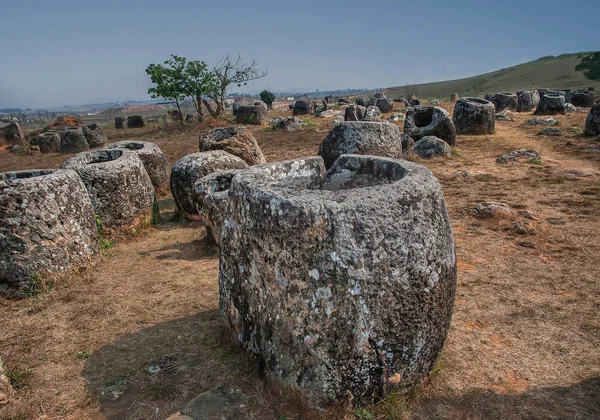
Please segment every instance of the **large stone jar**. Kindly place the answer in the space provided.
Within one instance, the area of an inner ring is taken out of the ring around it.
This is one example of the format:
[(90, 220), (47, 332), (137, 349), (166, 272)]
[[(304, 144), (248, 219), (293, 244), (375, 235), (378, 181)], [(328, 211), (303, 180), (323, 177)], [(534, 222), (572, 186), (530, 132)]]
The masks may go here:
[(69, 170), (32, 170), (14, 172), (0, 173), (0, 295), (10, 295), (17, 294), (25, 288), (34, 286), (44, 278), (61, 275), (76, 267), (85, 268), (99, 251), (98, 234), (95, 223), (93, 207), (84, 185), (76, 172)]
[(425, 377), (434, 366), (445, 341), (452, 313), (456, 283), (456, 262), (451, 227), (440, 184), (427, 168), (407, 161), (363, 155), (342, 155), (326, 173), (322, 159), (318, 157), (266, 164), (244, 171), (232, 178), (229, 193), (229, 207), (221, 233), (220, 276), (220, 311), (234, 340), (256, 357), (261, 371), (284, 386), (298, 389), (317, 407), (350, 397), (357, 404), (370, 402), (392, 388), (413, 386)]

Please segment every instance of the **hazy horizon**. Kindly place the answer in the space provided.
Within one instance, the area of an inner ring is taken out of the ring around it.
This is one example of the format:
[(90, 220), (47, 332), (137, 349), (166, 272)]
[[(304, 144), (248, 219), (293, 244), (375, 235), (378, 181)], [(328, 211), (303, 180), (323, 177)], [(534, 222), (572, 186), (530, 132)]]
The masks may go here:
[(439, 1), (403, 5), (385, 0), (374, 6), (363, 3), (305, 1), (300, 4), (284, 4), (275, 1), (231, 2), (203, 6), (202, 2), (183, 0), (170, 7), (154, 0), (121, 3), (111, 0), (96, 5), (61, 0), (51, 3), (24, 0), (3, 6), (4, 23), (0, 28), (0, 38), (6, 47), (4, 66), (0, 66), (0, 108), (41, 108), (144, 99), (151, 84), (144, 70), (149, 63), (162, 63), (171, 53), (214, 64), (226, 53), (239, 53), (246, 59), (256, 58), (269, 75), (242, 88), (234, 87), (232, 91), (252, 94), (264, 89), (282, 92), (386, 87), (463, 78), (496, 70), (550, 55), (597, 50), (600, 39), (594, 25), (600, 6), (597, 1), (581, 0), (576, 6), (556, 1), (508, 2), (484, 5), (475, 1), (455, 1), (449, 9), (448, 3)]

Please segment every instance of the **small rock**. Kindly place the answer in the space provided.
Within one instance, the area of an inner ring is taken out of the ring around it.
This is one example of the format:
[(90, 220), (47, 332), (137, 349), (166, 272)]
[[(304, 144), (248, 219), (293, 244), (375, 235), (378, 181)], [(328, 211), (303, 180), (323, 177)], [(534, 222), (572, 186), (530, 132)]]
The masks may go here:
[(534, 243), (525, 241), (519, 241), (521, 242), (517, 242), (517, 246), (518, 245), (522, 247), (530, 248), (535, 249), (536, 247)]
[(375, 106), (368, 106), (365, 112), (364, 120), (369, 121), (374, 121), (379, 120), (382, 114), (380, 110), (380, 109)]
[(533, 234), (535, 234), (535, 231), (528, 223), (524, 221), (519, 221), (514, 223), (511, 229), (514, 233), (522, 235)]
[(498, 163), (507, 163), (524, 161), (533, 160), (541, 160), (541, 156), (539, 152), (535, 150), (518, 149), (505, 154), (495, 160)]
[(506, 203), (494, 202), (481, 202), (474, 206), (471, 210), (471, 214), (476, 217), (484, 219), (499, 218), (503, 218), (516, 216), (516, 211)]
[(28, 150), (25, 146), (19, 145), (18, 144), (13, 146), (12, 145), (11, 152), (16, 154), (19, 155), (24, 155), (28, 154)]
[(500, 112), (495, 114), (495, 120), (502, 121), (511, 121), (513, 120), (512, 116), (512, 112), (511, 112), (507, 110), (506, 111)]
[(543, 129), (536, 135), (555, 136), (564, 136), (563, 132), (559, 129), (555, 127), (548, 127)]
[(438, 156), (445, 157), (451, 157), (452, 155), (451, 147), (444, 141), (434, 136), (426, 136), (414, 143), (414, 154), (415, 154), (423, 158), (430, 158)]
[(481, 171), (474, 171), (460, 170), (456, 170), (452, 175), (453, 178), (460, 177), (471, 178), (469, 177), (485, 176), (490, 175), (486, 173)]
[(238, 419), (244, 416), (248, 402), (247, 398), (240, 389), (236, 388), (231, 383), (221, 383), (214, 388), (200, 394), (187, 404), (185, 408), (179, 412), (167, 418), (167, 420), (179, 420), (183, 419), (204, 420), (233, 420)]
[(338, 116), (344, 114), (340, 111), (332, 110), (325, 110), (317, 114), (317, 116), (326, 118)]
[(120, 383), (118, 384), (112, 385), (105, 388), (101, 391), (101, 395), (102, 399), (110, 401), (116, 401), (124, 395), (128, 389), (127, 385), (124, 383)]
[(553, 118), (546, 118), (534, 117), (526, 121), (527, 124), (532, 125), (545, 125), (550, 126), (559, 124), (559, 121)]
[(388, 120), (391, 121), (401, 121), (405, 120), (405, 115), (401, 113), (393, 113)]

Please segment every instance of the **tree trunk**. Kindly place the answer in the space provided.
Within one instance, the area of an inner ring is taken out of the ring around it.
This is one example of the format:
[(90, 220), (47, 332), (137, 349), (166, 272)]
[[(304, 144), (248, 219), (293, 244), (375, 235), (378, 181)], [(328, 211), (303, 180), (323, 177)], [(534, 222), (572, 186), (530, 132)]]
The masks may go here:
[(224, 103), (226, 94), (227, 86), (222, 86), (221, 88), (219, 101), (218, 99), (217, 103), (217, 107), (216, 114), (220, 116), (224, 114)]
[(197, 115), (197, 119), (200, 123), (201, 122), (205, 119), (204, 118), (202, 107), (202, 100), (201, 96), (197, 96), (194, 101), (195, 106), (196, 106)]
[(217, 114), (215, 110), (213, 110), (213, 109), (207, 100), (203, 99), (202, 98), (202, 102), (206, 107), (208, 111), (213, 118), (217, 117)]
[(177, 99), (175, 99), (176, 104), (178, 111), (182, 118), (181, 121), (183, 125), (184, 123), (184, 119), (183, 114), (181, 110), (179, 100)]

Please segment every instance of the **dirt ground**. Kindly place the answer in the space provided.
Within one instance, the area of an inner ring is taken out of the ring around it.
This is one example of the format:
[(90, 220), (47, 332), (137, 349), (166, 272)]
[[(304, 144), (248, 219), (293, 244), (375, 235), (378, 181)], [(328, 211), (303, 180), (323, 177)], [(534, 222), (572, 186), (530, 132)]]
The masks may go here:
[[(360, 411), (338, 406), (324, 412), (309, 411), (294, 395), (260, 380), (249, 361), (228, 344), (218, 316), (218, 250), (206, 238), (202, 225), (175, 220), (173, 202), (167, 195), (161, 199), (161, 224), (137, 236), (120, 240), (113, 248), (105, 250), (96, 268), (85, 273), (74, 275), (35, 297), (14, 301), (0, 300), (0, 353), (15, 389), (10, 404), (0, 409), (1, 419), (162, 419), (181, 408), (197, 394), (226, 380), (248, 395), (247, 418), (268, 419), (357, 418), (426, 419), (600, 418), (600, 291), (598, 269), (600, 251), (600, 152), (587, 149), (596, 142), (581, 135), (586, 114), (578, 113), (558, 117), (564, 137), (537, 136), (542, 127), (523, 124), (530, 114), (513, 114), (514, 121), (498, 121), (494, 136), (459, 136), (453, 158), (418, 161), (432, 170), (443, 186), (455, 236), (458, 265), (458, 285), (454, 315), (440, 365), (426, 384), (408, 395), (393, 395)], [(252, 130), (269, 162), (313, 155), (331, 127), (331, 119), (314, 118), (316, 129), (301, 133), (287, 133), (254, 126)], [(199, 132), (228, 122), (210, 121), (196, 125), (105, 131), (111, 142), (134, 137), (157, 143), (172, 162), (186, 154), (197, 151)], [(69, 155), (18, 156), (0, 149), (0, 171), (58, 167)], [(481, 201), (505, 202), (515, 210), (509, 215), (487, 219), (474, 217), (472, 207)], [(496, 164), (495, 157), (520, 148), (540, 151), (543, 163)], [(160, 372), (151, 374), (147, 368), (159, 365)]]

